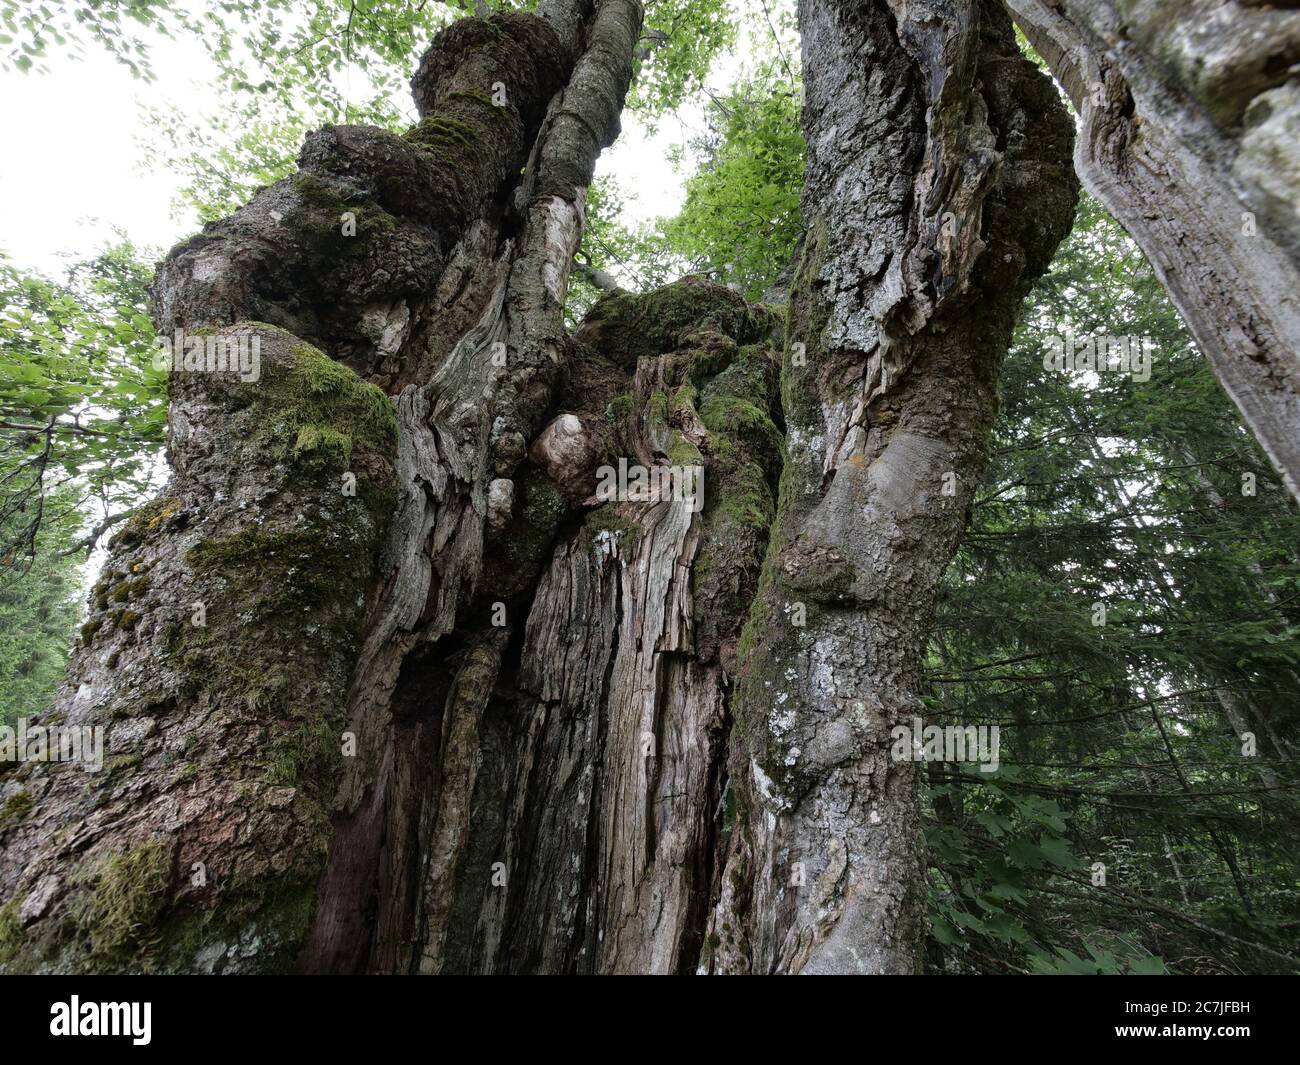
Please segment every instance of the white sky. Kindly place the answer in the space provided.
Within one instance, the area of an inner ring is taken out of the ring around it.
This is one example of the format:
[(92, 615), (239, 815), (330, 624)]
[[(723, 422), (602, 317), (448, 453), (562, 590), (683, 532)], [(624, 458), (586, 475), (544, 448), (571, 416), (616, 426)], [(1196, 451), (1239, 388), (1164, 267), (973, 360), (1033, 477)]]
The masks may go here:
[(61, 254), (87, 255), (112, 237), (115, 225), (138, 243), (167, 247), (196, 227), (192, 219), (182, 225), (169, 216), (179, 179), (168, 171), (141, 171), (136, 136), (147, 133), (141, 125), (137, 101), (149, 96), (202, 106), (204, 94), (186, 71), (203, 65), (188, 66), (182, 45), (172, 44), (154, 49), (158, 81), (148, 85), (132, 78), (127, 69), (105, 53), (90, 48), (82, 61), (55, 55), (46, 74), (0, 70), (0, 96), (10, 104), (0, 111), (0, 139), (20, 149), (0, 156), (0, 192), (9, 208), (0, 227), (0, 247), (21, 267), (32, 267), (51, 275), (61, 269)]

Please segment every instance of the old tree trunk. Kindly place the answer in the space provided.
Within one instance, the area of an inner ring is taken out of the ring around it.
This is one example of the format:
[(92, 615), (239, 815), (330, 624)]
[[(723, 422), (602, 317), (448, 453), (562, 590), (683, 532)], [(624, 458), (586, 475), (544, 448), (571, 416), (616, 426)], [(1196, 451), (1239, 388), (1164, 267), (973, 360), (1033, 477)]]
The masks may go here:
[(737, 811), (721, 898), (709, 930), (718, 972), (914, 972), (924, 919), (925, 887), (916, 765), (890, 759), (890, 728), (922, 712), (916, 689), (926, 629), (938, 582), (955, 548), (979, 477), (997, 404), (997, 379), (1021, 299), (1071, 227), (1077, 188), (1068, 161), (1072, 129), (1050, 86), (1021, 54), (1000, 4), (909, 0), (874, 5), (835, 1), (801, 3), (806, 135), (805, 247), (791, 295), (785, 374), (786, 464), (761, 589), (742, 642), (730, 770)]
[[(924, 927), (924, 866), (914, 765), (889, 759), (889, 725), (912, 717), (927, 617), (981, 471), (1003, 357), (1019, 302), (1071, 224), (1071, 125), (1049, 81), (1021, 56), (998, 0), (807, 0), (801, 8), (807, 92), (806, 238), (787, 309), (753, 305), (704, 279), (602, 299), (571, 337), (561, 311), (595, 157), (615, 137), (642, 17), (636, 0), (542, 0), (536, 14), (460, 20), (437, 38), (412, 81), (421, 121), (405, 135), (337, 125), (309, 137), (296, 173), (170, 253), (155, 282), (157, 328), (257, 339), (262, 376), (178, 372), (171, 381), (170, 489), (118, 535), (52, 721), (107, 727), (106, 770), (27, 763), (0, 778), (5, 808), (23, 811), (0, 827), (0, 965), (11, 970), (426, 972), (913, 972)], [(598, 468), (704, 467), (704, 502), (598, 498)]]

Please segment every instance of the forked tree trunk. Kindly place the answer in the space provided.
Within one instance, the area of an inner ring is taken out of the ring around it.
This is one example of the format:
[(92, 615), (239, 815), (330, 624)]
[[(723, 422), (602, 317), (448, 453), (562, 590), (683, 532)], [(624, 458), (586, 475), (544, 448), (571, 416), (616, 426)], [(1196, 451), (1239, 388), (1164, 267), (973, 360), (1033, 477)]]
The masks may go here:
[(1147, 256), (1223, 386), (1282, 475), (1291, 494), (1300, 499), (1300, 167), (1300, 14), (1291, 0), (1007, 0), (1019, 24), (1069, 94), (1081, 119), (1075, 165), (1086, 186), (1128, 230)]
[[(638, 2), (542, 2), (538, 14), (462, 20), (438, 37), (413, 82), (422, 122), (403, 138), (363, 127), (331, 127), (308, 138), (297, 173), (171, 253), (154, 287), (158, 326), (258, 338), (263, 377), (184, 372), (172, 379), (170, 490), (117, 538), (55, 719), (107, 726), (112, 764), (103, 774), (28, 764), (0, 779), (7, 811), (0, 865), (0, 963), (10, 969), (385, 972), (908, 971), (922, 930), (923, 871), (913, 767), (888, 763), (888, 724), (914, 712), (917, 662), (935, 586), (955, 544), (980, 467), (1015, 309), (1070, 224), (1069, 125), (1048, 82), (1018, 55), (1006, 17), (994, 2), (806, 5), (809, 236), (787, 319), (702, 279), (601, 299), (573, 338), (562, 330), (562, 303), (595, 154), (613, 139), (641, 22)], [(598, 468), (704, 469), (704, 498), (603, 499)], [(786, 887), (794, 861), (807, 865), (806, 887)]]

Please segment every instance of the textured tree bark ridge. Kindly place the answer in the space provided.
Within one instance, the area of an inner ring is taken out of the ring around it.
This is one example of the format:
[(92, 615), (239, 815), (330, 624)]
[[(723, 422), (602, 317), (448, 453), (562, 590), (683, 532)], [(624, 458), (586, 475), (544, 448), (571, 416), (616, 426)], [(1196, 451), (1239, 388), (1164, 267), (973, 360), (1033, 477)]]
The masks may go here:
[[(0, 856), (0, 891), (18, 911), (24, 938), (12, 966), (72, 971), (131, 967), (146, 953), (160, 968), (289, 967), (311, 913), (314, 883), (325, 854), (342, 711), (357, 647), (362, 610), (395, 491), (395, 420), (382, 392), (318, 351), (273, 326), (254, 324), (235, 330), (260, 339), (262, 377), (255, 385), (217, 374), (178, 374), (172, 379), (169, 451), (175, 474), (167, 494), (137, 514), (116, 537), (65, 686), (48, 720), (106, 728), (110, 758), (99, 774), (71, 764), (22, 763), (3, 780), (6, 794), (25, 791), (34, 802), (31, 814), (6, 834)], [(339, 490), (345, 470), (358, 478), (355, 496)]]
[(787, 458), (761, 591), (743, 638), (730, 772), (737, 810), (721, 900), (712, 919), (704, 968), (720, 972), (912, 972), (917, 969), (924, 917), (925, 881), (915, 764), (889, 759), (889, 729), (921, 712), (917, 689), (920, 655), (937, 585), (954, 549), (982, 468), (996, 404), (997, 375), (1021, 300), (1071, 226), (1077, 186), (1069, 165), (1071, 125), (1050, 84), (1019, 54), (1008, 17), (997, 3), (897, 0), (889, 4), (801, 3), (807, 166), (804, 202), (807, 237), (792, 289), (784, 376)]
[[(436, 777), (446, 782), (429, 830), (433, 855), (413, 906), (419, 957), (380, 955), (370, 965), (382, 971), (688, 972), (695, 966), (719, 855), (716, 849), (725, 757), (729, 668), (749, 594), (756, 584), (779, 460), (779, 435), (767, 412), (775, 397), (776, 356), (762, 340), (772, 330), (772, 318), (716, 285), (686, 282), (644, 297), (616, 296), (598, 305), (580, 333), (576, 354), (574, 381), (533, 451), (535, 461), (520, 486), (525, 512), (554, 515), (541, 558), (545, 563), (503, 637), (485, 632), (463, 659), (457, 679), (474, 670), (473, 698), (453, 690), (444, 706)], [(574, 511), (564, 492), (616, 455), (704, 464), (710, 499), (700, 514), (684, 503), (607, 503)], [(690, 589), (691, 569), (708, 573), (720, 598), (730, 596), (730, 610), (711, 610), (705, 640)], [(647, 315), (655, 322), (663, 338), (636, 337), (655, 354), (611, 346), (615, 322)], [(703, 329), (691, 324), (700, 309), (712, 311)]]
[[(172, 380), (169, 490), (118, 535), (54, 719), (107, 727), (112, 766), (98, 777), (66, 765), (25, 764), (0, 776), (0, 802), (24, 792), (30, 812), (0, 828), (0, 967), (9, 971), (616, 972), (910, 971), (921, 939), (924, 869), (913, 767), (887, 761), (889, 723), (914, 713), (917, 661), (936, 584), (959, 535), (995, 409), (997, 371), (1020, 300), (1068, 228), (1074, 201), (1069, 124), (1048, 81), (1018, 55), (1007, 19), (995, 2), (811, 4), (803, 13), (808, 84), (808, 237), (786, 315), (695, 277), (646, 294), (607, 294), (568, 337), (562, 308), (596, 155), (615, 138), (642, 16), (635, 0), (543, 0), (536, 14), (460, 20), (437, 38), (412, 81), (421, 122), (405, 135), (341, 125), (311, 135), (294, 174), (172, 251), (153, 289), (157, 326), (258, 338), (263, 378), (180, 372)], [(703, 500), (599, 495), (602, 471), (619, 465), (703, 471)]]
[(1295, 4), (1254, 0), (1007, 0), (1023, 30), (1067, 90), (1082, 120), (1075, 165), (1086, 186), (1124, 225), (1144, 251), (1218, 377), (1295, 496), (1300, 500), (1300, 213), (1300, 76), (1300, 15)]

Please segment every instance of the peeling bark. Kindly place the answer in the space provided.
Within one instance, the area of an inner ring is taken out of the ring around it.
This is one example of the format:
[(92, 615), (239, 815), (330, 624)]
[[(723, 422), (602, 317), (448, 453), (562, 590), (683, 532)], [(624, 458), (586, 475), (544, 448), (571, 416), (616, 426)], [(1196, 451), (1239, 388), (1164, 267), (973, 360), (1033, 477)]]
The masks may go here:
[[(429, 855), (429, 874), (414, 900), (417, 954), (371, 960), (378, 971), (463, 972), (691, 972), (696, 965), (718, 874), (730, 683), (735, 641), (759, 571), (773, 478), (779, 466), (779, 434), (764, 412), (759, 424), (739, 424), (738, 413), (769, 410), (775, 399), (776, 356), (764, 342), (773, 320), (725, 289), (703, 282), (685, 282), (646, 296), (616, 295), (597, 305), (573, 345), (573, 378), (519, 476), (520, 499), (538, 548), (528, 563), (545, 567), (507, 612), (506, 647), (492, 679), (474, 687), (492, 694), (473, 721), (475, 741), (440, 744), (435, 775), (443, 790), (413, 848)], [(674, 501), (598, 503), (593, 494), (596, 465), (617, 455), (652, 465), (687, 459), (705, 465), (709, 494), (702, 510)], [(646, 315), (682, 326), (649, 343), (660, 352), (640, 354), (618, 344), (622, 323)], [(497, 555), (525, 534), (517, 525), (488, 547), (486, 580), (496, 587)], [(720, 598), (710, 603), (707, 640), (697, 606), (704, 576)], [(442, 712), (444, 722), (457, 714), (450, 696)]]

